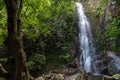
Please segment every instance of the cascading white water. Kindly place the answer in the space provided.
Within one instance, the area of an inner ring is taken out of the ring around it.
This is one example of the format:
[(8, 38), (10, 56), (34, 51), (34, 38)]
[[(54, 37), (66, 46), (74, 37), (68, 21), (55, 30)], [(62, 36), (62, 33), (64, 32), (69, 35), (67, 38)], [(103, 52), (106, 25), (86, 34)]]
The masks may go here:
[(95, 52), (95, 48), (93, 46), (92, 38), (91, 29), (90, 25), (84, 12), (83, 7), (81, 3), (76, 2), (77, 13), (78, 19), (79, 34), (80, 47), (81, 53), (80, 58), (80, 62), (81, 66), (85, 69), (86, 72), (92, 72), (92, 67), (91, 69), (92, 64), (91, 66), (92, 59), (92, 55), (93, 56)]

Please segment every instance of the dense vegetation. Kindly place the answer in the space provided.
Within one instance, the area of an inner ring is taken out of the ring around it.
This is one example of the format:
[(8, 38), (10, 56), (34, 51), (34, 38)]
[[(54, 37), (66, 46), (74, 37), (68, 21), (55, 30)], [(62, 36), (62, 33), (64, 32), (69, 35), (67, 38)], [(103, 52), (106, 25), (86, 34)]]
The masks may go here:
[[(74, 3), (75, 5), (75, 0), (24, 0), (21, 15), (22, 24), (22, 28), (20, 32), (22, 32), (21, 37), (22, 35), (23, 41), (23, 47), (26, 53), (27, 57), (26, 64), (32, 76), (36, 77), (45, 72), (58, 68), (63, 65), (69, 64), (71, 57), (70, 52), (74, 45), (74, 29), (76, 26), (76, 17), (75, 8)], [(115, 3), (113, 4), (114, 8), (110, 15), (106, 17), (105, 25), (103, 31), (103, 28), (98, 30), (94, 32), (96, 44), (98, 51), (106, 50), (107, 51), (113, 51), (119, 53), (120, 53), (120, 6), (120, 2), (119, 0), (115, 0)], [(8, 60), (11, 56), (8, 53), (8, 51), (5, 45), (8, 34), (9, 34), (7, 30), (7, 16), (8, 16), (5, 3), (4, 0), (0, 0), (0, 65), (1, 63), (6, 70), (7, 70), (7, 64)], [(95, 18), (99, 16), (102, 17), (104, 14), (105, 7), (108, 2), (108, 0), (102, 0), (100, 6), (93, 12), (95, 13), (91, 15)], [(1, 77), (1, 73), (0, 71), (0, 75)]]
[[(69, 52), (72, 47), (73, 41), (73, 27), (75, 23), (74, 16), (75, 11), (74, 10), (74, 1), (70, 0), (72, 1), (62, 0), (63, 1), (42, 0), (36, 0), (38, 1), (30, 0), (25, 0), (24, 3), (21, 15), (22, 21), (22, 33), (23, 39), (24, 49), (27, 55), (27, 65), (31, 73), (37, 76), (41, 73), (42, 73), (43, 68), (48, 71), (49, 68), (49, 70), (58, 67), (64, 63), (65, 64), (69, 62), (70, 58)], [(1, 0), (0, 4), (0, 21), (0, 44), (1, 50), (6, 50), (6, 48), (4, 46), (4, 42), (7, 37), (7, 24), (6, 20), (7, 16), (5, 6), (4, 1)], [(9, 58), (9, 57), (7, 53), (3, 51), (1, 54), (0, 62), (3, 64), (6, 63), (6, 59)]]
[(114, 3), (109, 3), (109, 0), (105, 0), (105, 1), (102, 0), (100, 5), (96, 10), (94, 13), (95, 14), (94, 17), (99, 17), (97, 16), (101, 17), (100, 30), (96, 31), (96, 34), (98, 34), (96, 38), (97, 41), (98, 39), (98, 43), (97, 43), (99, 47), (98, 49), (101, 50), (105, 50), (109, 51), (120, 52), (120, 12), (119, 7), (120, 9), (119, 1), (115, 0), (115, 1), (112, 2)]

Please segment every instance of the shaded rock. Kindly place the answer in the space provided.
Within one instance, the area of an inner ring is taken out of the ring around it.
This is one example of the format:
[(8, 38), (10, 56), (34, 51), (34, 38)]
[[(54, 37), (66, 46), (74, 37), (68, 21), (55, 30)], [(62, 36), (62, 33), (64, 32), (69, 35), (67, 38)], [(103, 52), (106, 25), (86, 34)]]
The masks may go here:
[(96, 55), (94, 59), (92, 65), (93, 63), (92, 67), (93, 65), (92, 69), (93, 67), (93, 72), (100, 74), (107, 75), (112, 75), (118, 73), (119, 75), (120, 71), (120, 57), (115, 55), (115, 53), (113, 52), (107, 51), (103, 51), (105, 52), (102, 52)]
[(109, 63), (111, 59), (108, 57), (106, 53), (99, 53), (101, 54), (97, 54), (93, 61), (93, 65), (94, 69), (93, 71), (96, 73), (101, 74), (110, 75), (111, 70), (110, 72), (109, 67)]
[[(120, 56), (116, 55), (116, 53), (109, 51), (107, 53), (110, 58), (112, 59), (110, 63), (111, 65), (112, 63), (112, 68), (114, 69), (115, 73), (120, 73)], [(113, 67), (113, 65), (114, 65), (114, 66)]]

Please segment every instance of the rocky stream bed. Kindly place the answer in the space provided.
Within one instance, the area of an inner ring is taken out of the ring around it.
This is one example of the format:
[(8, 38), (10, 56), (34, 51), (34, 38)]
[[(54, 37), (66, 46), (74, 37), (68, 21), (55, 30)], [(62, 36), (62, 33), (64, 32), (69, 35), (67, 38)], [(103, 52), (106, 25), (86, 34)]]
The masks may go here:
[(78, 73), (71, 75), (67, 76), (63, 74), (59, 73), (48, 73), (50, 74), (43, 75), (39, 77), (36, 79), (34, 80), (120, 80), (120, 74), (115, 74), (111, 76), (103, 75), (97, 75), (89, 74), (83, 75), (79, 73)]

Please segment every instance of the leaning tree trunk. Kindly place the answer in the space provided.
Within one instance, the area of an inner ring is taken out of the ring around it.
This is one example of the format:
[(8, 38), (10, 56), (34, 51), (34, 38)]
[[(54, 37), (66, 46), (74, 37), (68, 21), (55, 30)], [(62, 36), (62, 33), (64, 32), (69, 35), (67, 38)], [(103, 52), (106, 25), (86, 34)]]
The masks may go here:
[(8, 50), (8, 54), (12, 57), (10, 65), (10, 68), (8, 70), (8, 75), (9, 73), (8, 80), (29, 80), (28, 71), (25, 65), (26, 57), (26, 55), (23, 49), (22, 38), (21, 33), (20, 35), (21, 27), (21, 21), (20, 17), (23, 3), (23, 0), (4, 0), (5, 4), (6, 4), (7, 14), (8, 16), (7, 21), (8, 25), (7, 23), (8, 27), (8, 36), (5, 42), (5, 44)]

